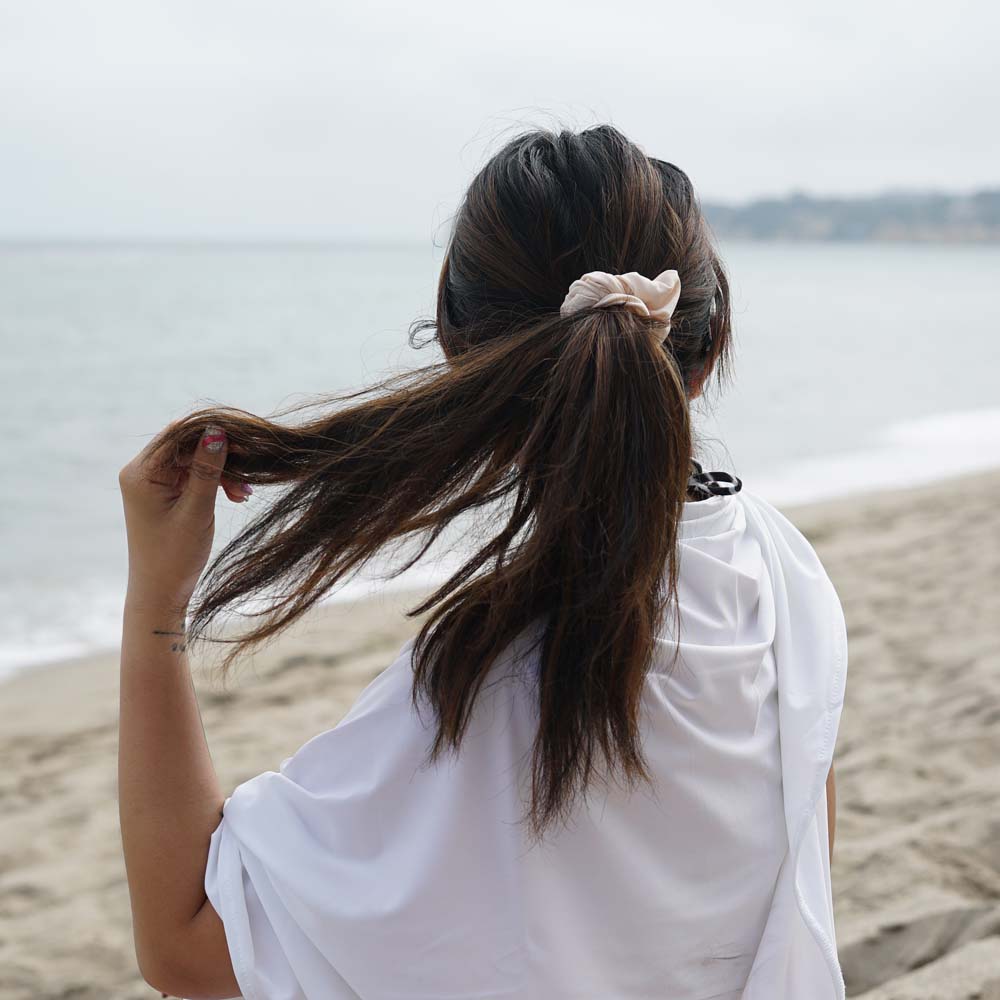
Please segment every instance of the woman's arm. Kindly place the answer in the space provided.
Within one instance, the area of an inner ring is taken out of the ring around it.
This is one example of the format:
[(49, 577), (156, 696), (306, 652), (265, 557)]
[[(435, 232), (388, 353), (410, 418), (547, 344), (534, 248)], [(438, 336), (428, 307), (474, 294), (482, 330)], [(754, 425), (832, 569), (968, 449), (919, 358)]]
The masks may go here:
[(140, 970), (148, 984), (168, 994), (193, 998), (232, 997), (241, 993), (231, 966), (223, 925), (203, 892), (210, 835), (220, 822), (223, 800), (208, 749), (189, 670), (184, 634), (184, 617), (130, 593), (125, 604), (121, 661), (118, 779), (121, 833), (132, 908), (134, 941)]
[(833, 853), (836, 819), (836, 794), (834, 770), (833, 764), (831, 764), (826, 784), (828, 832), (828, 836), (831, 867), (833, 862)]
[(193, 591), (210, 554), (214, 533), (214, 508), (220, 485), (233, 500), (244, 500), (237, 485), (224, 477), (226, 437), (210, 428), (180, 462), (162, 457), (157, 437), (119, 473), (128, 538), (129, 578), (124, 610), (121, 654), (118, 783), (121, 834), (133, 916), (135, 946), (140, 969), (147, 982), (164, 993), (194, 999), (233, 997), (241, 992), (234, 976), (222, 922), (204, 894), (204, 880), (211, 835), (220, 822), (224, 799), (214, 772), (189, 669), (185, 630), (187, 611)]

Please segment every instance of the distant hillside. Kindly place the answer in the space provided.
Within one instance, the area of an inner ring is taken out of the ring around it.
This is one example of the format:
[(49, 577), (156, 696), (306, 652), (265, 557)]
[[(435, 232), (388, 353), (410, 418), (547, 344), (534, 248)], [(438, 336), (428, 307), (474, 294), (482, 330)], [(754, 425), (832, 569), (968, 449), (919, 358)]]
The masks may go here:
[(890, 194), (861, 198), (821, 198), (800, 194), (774, 199), (764, 199), (738, 206), (704, 203), (704, 211), (718, 236), (762, 240), (774, 239), (848, 241), (1000, 242), (1000, 187), (967, 195), (929, 194)]

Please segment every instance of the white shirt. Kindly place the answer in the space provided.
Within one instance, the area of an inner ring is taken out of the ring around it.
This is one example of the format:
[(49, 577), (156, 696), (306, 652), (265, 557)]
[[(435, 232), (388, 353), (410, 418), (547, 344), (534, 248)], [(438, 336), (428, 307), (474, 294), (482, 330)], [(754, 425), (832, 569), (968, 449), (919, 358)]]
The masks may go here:
[(411, 708), (411, 639), (334, 728), (315, 737), (279, 766), (236, 787), (211, 840), (204, 890), (223, 921), (237, 979), (246, 1000), (841, 1000), (845, 988), (836, 954), (828, 850), (825, 787), (841, 713), (846, 675), (846, 631), (840, 602), (811, 545), (775, 508), (746, 490), (685, 505), (679, 529), (680, 660), (669, 669), (673, 640), (666, 634), (645, 683), (641, 739), (657, 788), (595, 784), (570, 821), (529, 849), (520, 821), (528, 799), (527, 774), (538, 711), (526, 686), (509, 672), (516, 643), (492, 667), (458, 757), (446, 754), (432, 767), (422, 766), (433, 735), (433, 713)]

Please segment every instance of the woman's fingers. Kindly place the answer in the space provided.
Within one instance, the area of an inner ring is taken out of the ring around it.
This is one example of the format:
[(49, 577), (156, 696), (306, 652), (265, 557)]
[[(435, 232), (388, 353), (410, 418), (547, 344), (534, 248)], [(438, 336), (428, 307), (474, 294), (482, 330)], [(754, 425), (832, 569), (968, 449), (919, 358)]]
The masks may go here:
[[(184, 491), (191, 475), (193, 463), (199, 459), (200, 441), (177, 460), (177, 464), (166, 468), (159, 464), (159, 445), (163, 437), (162, 433), (148, 443), (138, 456), (139, 460), (145, 463), (147, 468), (151, 467), (156, 469), (158, 482), (162, 485), (171, 487), (178, 494)], [(253, 493), (253, 487), (238, 479), (222, 474), (219, 483), (230, 502), (242, 503)], [(226, 451), (240, 455), (240, 449), (228, 449), (228, 441)]]
[(232, 477), (222, 476), (221, 484), (228, 499), (234, 502), (243, 502), (248, 499), (253, 490), (251, 485), (232, 478)]

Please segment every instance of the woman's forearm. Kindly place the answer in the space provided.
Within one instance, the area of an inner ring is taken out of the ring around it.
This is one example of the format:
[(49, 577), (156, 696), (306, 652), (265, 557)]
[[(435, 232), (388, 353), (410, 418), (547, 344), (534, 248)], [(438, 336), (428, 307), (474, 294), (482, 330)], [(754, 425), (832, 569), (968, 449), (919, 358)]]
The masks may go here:
[(185, 632), (185, 615), (160, 602), (130, 592), (125, 601), (121, 655), (118, 784), (121, 833), (132, 908), (136, 953), (144, 974), (157, 965), (204, 904), (204, 876), (211, 833), (219, 823), (224, 800), (212, 764), (189, 669)]

